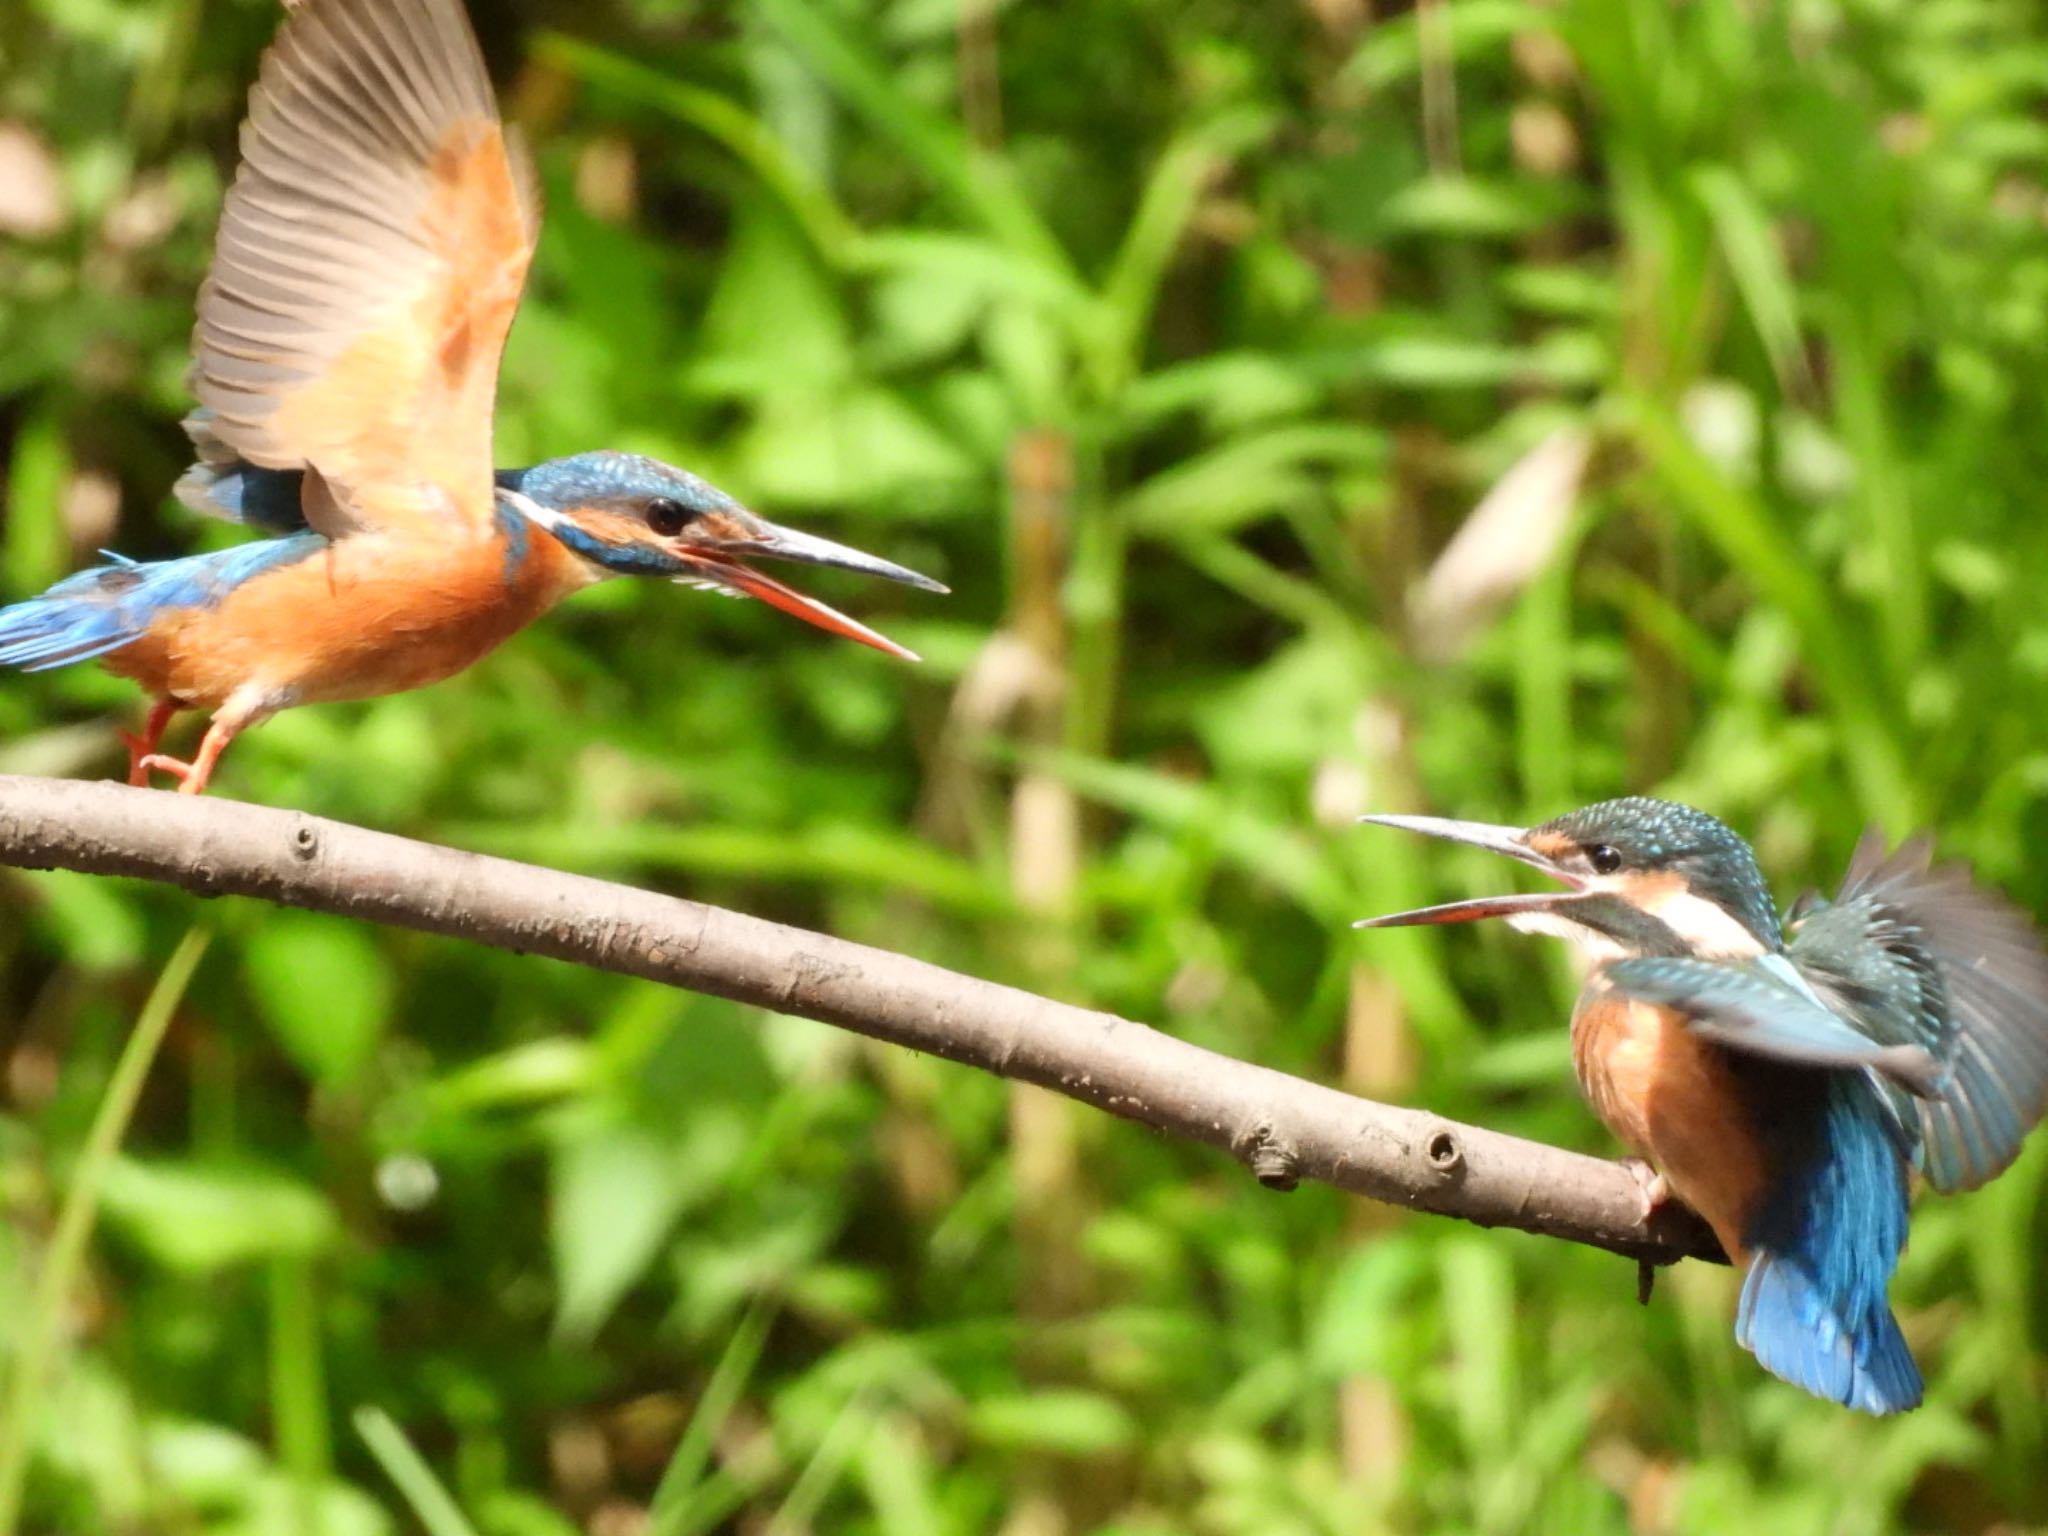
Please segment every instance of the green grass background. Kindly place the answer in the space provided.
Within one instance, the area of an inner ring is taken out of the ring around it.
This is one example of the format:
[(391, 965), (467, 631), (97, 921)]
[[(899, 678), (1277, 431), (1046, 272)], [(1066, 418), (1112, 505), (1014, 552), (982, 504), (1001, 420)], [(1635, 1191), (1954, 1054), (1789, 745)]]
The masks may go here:
[[(821, 576), (806, 583), (927, 654), (913, 670), (749, 606), (641, 583), (596, 590), (465, 677), (420, 695), (286, 714), (227, 756), (218, 791), (721, 902), (1119, 1011), (1236, 1055), (1529, 1136), (1607, 1151), (1569, 1081), (1565, 957), (1509, 932), (1351, 934), (1353, 916), (1489, 888), (1491, 862), (1350, 824), (1366, 808), (1523, 820), (1631, 790), (1690, 799), (1751, 832), (1781, 893), (1837, 875), (1862, 827), (1919, 828), (2038, 909), (2048, 790), (2048, 523), (2048, 16), (2028, 0), (614, 0), (475, 0), (488, 54), (539, 157), (551, 213), (502, 387), (501, 462), (622, 446), (687, 464), (768, 513), (941, 575), (951, 600)], [(1774, 1384), (1731, 1342), (1732, 1277), (1686, 1265), (1641, 1309), (1625, 1263), (1571, 1246), (1257, 1186), (1225, 1158), (814, 1025), (439, 941), (65, 874), (0, 879), (1, 1514), (20, 1480), (20, 1531), (605, 1536), (688, 1533), (2020, 1532), (2048, 1528), (2042, 1143), (1980, 1194), (1924, 1203), (1894, 1296), (1930, 1383), (1923, 1411), (1874, 1423)], [(149, 557), (232, 537), (172, 508), (186, 332), (244, 93), (276, 15), (270, 0), (9, 0), (0, 22), (0, 596), (26, 597), (108, 545)], [(0, 686), (0, 770), (108, 776), (132, 694), (87, 669)], [(1444, 550), (1492, 491), (1485, 532)]]

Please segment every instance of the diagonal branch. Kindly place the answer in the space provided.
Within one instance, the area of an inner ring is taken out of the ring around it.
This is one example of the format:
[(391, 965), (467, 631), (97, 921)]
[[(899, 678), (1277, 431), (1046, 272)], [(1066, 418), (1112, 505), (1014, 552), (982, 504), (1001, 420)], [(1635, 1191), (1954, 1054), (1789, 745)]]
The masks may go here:
[(1623, 1166), (1348, 1094), (1191, 1045), (1143, 1025), (956, 973), (893, 953), (672, 897), (260, 806), (109, 785), (0, 775), (0, 863), (155, 879), (204, 895), (240, 895), (532, 953), (799, 1015), (1051, 1089), (1124, 1118), (1228, 1150), (1273, 1188), (1312, 1178), (1370, 1198), (1471, 1221), (1565, 1238), (1654, 1263), (1722, 1256), (1713, 1236), (1686, 1210), (1668, 1206), (1643, 1223), (1641, 1186)]

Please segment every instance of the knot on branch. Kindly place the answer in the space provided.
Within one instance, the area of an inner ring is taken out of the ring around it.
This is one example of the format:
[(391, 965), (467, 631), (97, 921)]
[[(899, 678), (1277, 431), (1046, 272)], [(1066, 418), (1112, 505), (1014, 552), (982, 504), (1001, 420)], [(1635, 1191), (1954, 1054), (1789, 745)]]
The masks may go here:
[(316, 859), (320, 850), (320, 838), (317, 830), (312, 823), (302, 820), (295, 825), (290, 838), (291, 850), (295, 858), (306, 863)]
[(1287, 1193), (1298, 1186), (1300, 1175), (1298, 1150), (1292, 1142), (1280, 1135), (1269, 1121), (1260, 1120), (1237, 1139), (1232, 1150), (1265, 1188)]
[(1440, 1177), (1448, 1179), (1459, 1175), (1465, 1167), (1465, 1154), (1459, 1138), (1455, 1131), (1447, 1125), (1440, 1124), (1429, 1133), (1423, 1144), (1423, 1155), (1430, 1169)]

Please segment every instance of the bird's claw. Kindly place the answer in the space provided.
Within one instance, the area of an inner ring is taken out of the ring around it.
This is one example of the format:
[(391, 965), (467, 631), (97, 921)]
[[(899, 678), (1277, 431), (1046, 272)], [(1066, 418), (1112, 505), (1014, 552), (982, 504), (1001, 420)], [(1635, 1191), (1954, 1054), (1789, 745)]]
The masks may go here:
[(1623, 1165), (1636, 1180), (1641, 1190), (1644, 1202), (1640, 1220), (1646, 1224), (1674, 1196), (1667, 1178), (1645, 1159), (1631, 1157), (1623, 1160)]
[(146, 788), (149, 774), (154, 771), (162, 771), (179, 781), (178, 793), (192, 795), (203, 793), (207, 776), (196, 765), (161, 754), (150, 754), (139, 759), (131, 776), (131, 784)]

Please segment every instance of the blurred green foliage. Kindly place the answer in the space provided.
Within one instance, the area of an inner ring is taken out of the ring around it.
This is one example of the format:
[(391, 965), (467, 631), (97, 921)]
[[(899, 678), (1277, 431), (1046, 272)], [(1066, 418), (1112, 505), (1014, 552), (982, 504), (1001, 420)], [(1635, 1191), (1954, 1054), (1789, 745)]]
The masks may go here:
[[(2048, 417), (2048, 20), (2031, 0), (1488, 0), (1017, 4), (985, 0), (475, 0), (479, 28), (542, 165), (551, 214), (502, 389), (501, 462), (614, 445), (685, 463), (771, 513), (937, 572), (955, 598), (825, 585), (931, 658), (911, 671), (748, 606), (626, 584), (595, 591), (464, 678), (417, 696), (286, 714), (228, 756), (219, 791), (737, 905), (1112, 1008), (1238, 1055), (1550, 1141), (1606, 1146), (1569, 1086), (1564, 959), (1512, 933), (1350, 935), (1349, 917), (1483, 887), (1485, 862), (1349, 824), (1369, 807), (1524, 820), (1625, 790), (1675, 794), (1751, 830), (1782, 889), (1834, 876), (1863, 825), (1921, 826), (2038, 909), (2044, 847)], [(1920, 1413), (1873, 1423), (1770, 1382), (1730, 1339), (1731, 1276), (1687, 1265), (1639, 1310), (1625, 1265), (1566, 1245), (1260, 1189), (1222, 1158), (811, 1025), (444, 942), (51, 874), (0, 881), (0, 1315), (23, 1320), (80, 1159), (104, 1178), (100, 1228), (56, 1315), (58, 1354), (32, 1423), (25, 1530), (525, 1535), (709, 1532), (2014, 1531), (2048, 1525), (2042, 1145), (1987, 1191), (1923, 1208), (1895, 1295), (1931, 1386)], [(244, 93), (276, 18), (271, 0), (27, 0), (0, 13), (0, 596), (25, 597), (108, 543), (146, 557), (233, 535), (171, 509), (185, 333)], [(107, 775), (126, 686), (84, 669), (0, 689), (0, 769)], [(195, 922), (215, 932), (117, 1157), (93, 1164), (85, 1142), (136, 1009)]]

